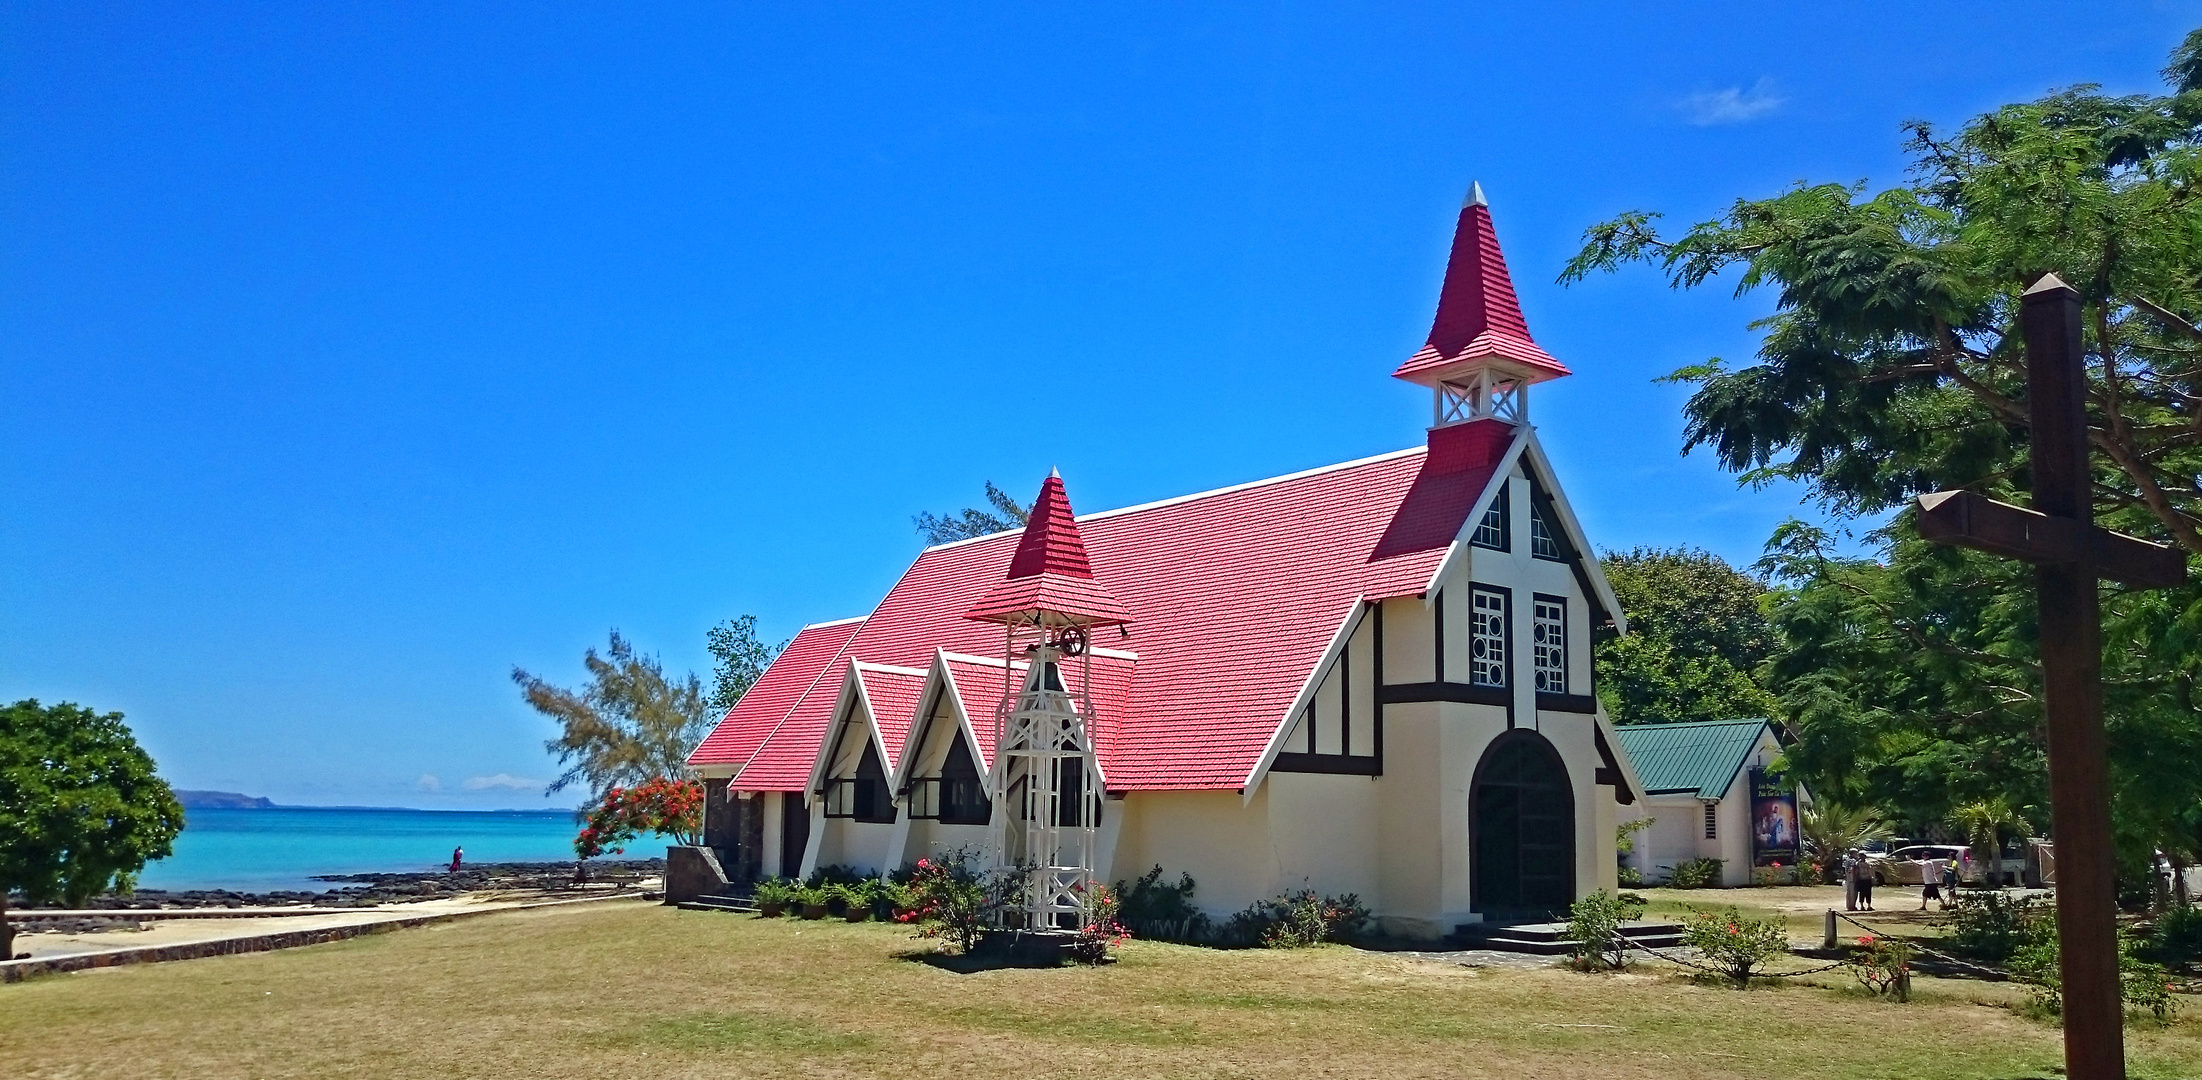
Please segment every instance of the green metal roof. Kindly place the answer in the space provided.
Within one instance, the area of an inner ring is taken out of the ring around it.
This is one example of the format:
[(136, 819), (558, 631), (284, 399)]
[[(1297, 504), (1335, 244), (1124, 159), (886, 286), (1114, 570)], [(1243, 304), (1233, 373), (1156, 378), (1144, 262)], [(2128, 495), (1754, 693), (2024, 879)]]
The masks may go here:
[(1649, 794), (1695, 793), (1700, 798), (1715, 799), (1723, 797), (1769, 723), (1761, 718), (1748, 720), (1616, 725), (1614, 730)]

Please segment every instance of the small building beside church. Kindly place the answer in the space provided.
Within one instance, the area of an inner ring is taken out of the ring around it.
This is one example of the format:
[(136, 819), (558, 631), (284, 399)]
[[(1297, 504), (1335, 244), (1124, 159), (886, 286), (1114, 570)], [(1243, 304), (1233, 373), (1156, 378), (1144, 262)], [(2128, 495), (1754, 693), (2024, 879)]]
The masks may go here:
[[(1080, 715), (1093, 743), (1089, 772), (1048, 778), (1057, 813), (1091, 831), (1091, 876), (1116, 882), (1157, 866), (1196, 878), (1195, 904), (1217, 919), (1288, 889), (1358, 895), (1391, 934), (1432, 940), (1474, 921), (1549, 917), (1586, 892), (1616, 885), (1615, 825), (1642, 812), (1643, 785), (1594, 694), (1593, 641), (1627, 627), (1527, 413), (1530, 387), (1571, 373), (1532, 340), (1479, 187), (1462, 207), (1429, 341), (1390, 374), (1430, 393), (1434, 420), (1416, 447), (1132, 507), (1075, 515), (1062, 477), (1045, 480), (1024, 529), (926, 548), (869, 614), (807, 625), (689, 759), (707, 784), (706, 837), (731, 877), (801, 876), (834, 863), (878, 874), (988, 839), (995, 749), (1017, 688), (1078, 680)], [(1067, 647), (1021, 651), (987, 611), (1032, 610), (1040, 596), (1115, 613)]]
[(1641, 806), (1627, 820), (1650, 818), (1652, 823), (1638, 834), (1628, 862), (1649, 882), (1665, 882), (1676, 866), (1701, 857), (1721, 860), (1720, 886), (1750, 886), (1756, 865), (1778, 861), (1794, 867), (1799, 846), (1797, 800), (1809, 803), (1808, 792), (1793, 792), (1784, 809), (1781, 785), (1765, 778), (1782, 748), (1772, 724), (1763, 719), (1622, 725), (1616, 730), (1621, 746), (1643, 782)]

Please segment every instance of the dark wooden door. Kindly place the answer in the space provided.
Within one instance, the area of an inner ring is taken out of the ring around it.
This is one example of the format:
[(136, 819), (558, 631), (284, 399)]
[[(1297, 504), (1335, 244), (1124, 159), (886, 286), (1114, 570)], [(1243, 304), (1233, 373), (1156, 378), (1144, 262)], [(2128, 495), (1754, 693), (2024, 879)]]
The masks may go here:
[(1534, 732), (1516, 731), (1502, 737), (1487, 753), (1474, 781), (1471, 810), (1472, 854), (1472, 902), (1476, 910), (1494, 918), (1547, 918), (1566, 910), (1574, 899), (1573, 798), (1565, 767), (1552, 745)]

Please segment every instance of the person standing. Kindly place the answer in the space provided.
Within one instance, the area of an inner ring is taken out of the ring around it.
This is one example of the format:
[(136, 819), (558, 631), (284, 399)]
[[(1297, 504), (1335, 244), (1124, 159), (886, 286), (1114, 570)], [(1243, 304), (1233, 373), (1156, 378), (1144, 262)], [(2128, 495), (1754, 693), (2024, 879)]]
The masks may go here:
[(1942, 859), (1933, 857), (1932, 852), (1925, 852), (1917, 859), (1922, 883), (1921, 901), (1919, 910), (1925, 911), (1930, 901), (1940, 900), (1946, 910), (1948, 902), (1940, 895), (1944, 875)]
[(456, 873), (461, 870), (463, 861), (463, 847), (455, 847), (452, 855), (449, 872)]
[(1866, 911), (1874, 911), (1873, 898), (1873, 890), (1878, 881), (1873, 865), (1861, 852), (1855, 863), (1855, 882), (1860, 908)]
[(1849, 849), (1842, 854), (1839, 866), (1839, 870), (1844, 884), (1845, 910), (1854, 912), (1858, 910), (1859, 890), (1857, 867), (1859, 856), (1857, 849)]

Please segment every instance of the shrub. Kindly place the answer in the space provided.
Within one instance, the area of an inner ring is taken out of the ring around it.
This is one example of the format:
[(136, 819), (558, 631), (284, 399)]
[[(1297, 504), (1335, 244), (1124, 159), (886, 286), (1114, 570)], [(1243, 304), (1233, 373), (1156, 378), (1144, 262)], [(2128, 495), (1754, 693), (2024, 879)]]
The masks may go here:
[(1301, 890), (1256, 903), (1233, 915), (1224, 928), (1224, 938), (1235, 944), (1280, 948), (1310, 947), (1328, 941), (1339, 941), (1359, 930), (1369, 919), (1369, 912), (1354, 893), (1335, 897), (1319, 896), (1311, 890)]
[(2202, 958), (2202, 907), (2186, 904), (2173, 904), (2155, 923), (2148, 936), (2145, 953), (2148, 959), (2165, 965), (2184, 965)]
[(968, 847), (960, 847), (941, 857), (919, 860), (908, 884), (916, 904), (900, 920), (916, 925), (918, 937), (944, 940), (957, 950), (966, 954), (977, 946), (1016, 883), (1017, 875), (1014, 871), (982, 872), (974, 869), (979, 855)]
[(1748, 919), (1732, 906), (1720, 911), (1694, 910), (1684, 926), (1685, 939), (1709, 963), (1716, 966), (1739, 986), (1747, 985), (1750, 977), (1774, 958), (1788, 953), (1787, 931), (1779, 918)]
[(1197, 884), (1189, 874), (1181, 873), (1175, 884), (1163, 881), (1164, 869), (1159, 864), (1130, 883), (1118, 882), (1111, 893), (1120, 900), (1122, 923), (1141, 938), (1189, 942), (1205, 939), (1211, 934), (1210, 919), (1190, 903)]
[[(2028, 984), (2034, 1008), (2050, 1016), (2061, 1015), (2061, 978), (2059, 944), (2054, 910), (2047, 910), (2028, 922), (2024, 942), (2012, 954), (2008, 968), (2013, 976)], [(2177, 1000), (2172, 996), (2171, 981), (2165, 968), (2141, 957), (2146, 945), (2144, 940), (2121, 931), (2119, 941), (2120, 997), (2127, 1010), (2147, 1013), (2166, 1023), (2176, 1014)]]
[(1721, 879), (1723, 860), (1715, 858), (1696, 858), (1676, 865), (1671, 871), (1668, 884), (1676, 888), (1704, 888), (1717, 885)]
[(1619, 933), (1622, 923), (1637, 918), (1647, 904), (1643, 897), (1632, 894), (1616, 894), (1600, 889), (1575, 901), (1571, 907), (1565, 935), (1576, 943), (1571, 962), (1578, 970), (1621, 969), (1626, 966), (1628, 946)]
[(873, 876), (847, 864), (833, 864), (818, 868), (806, 879), (806, 884), (814, 886), (825, 885), (852, 885), (868, 880)]
[(1114, 890), (1104, 885), (1094, 884), (1080, 891), (1084, 923), (1069, 951), (1072, 959), (1085, 964), (1101, 964), (1109, 959), (1108, 955), (1132, 935), (1119, 921), (1121, 905)]
[[(1775, 862), (1766, 866), (1753, 868), (1753, 883), (1758, 886), (1778, 886), (1812, 884), (1817, 869), (1803, 865)], [(1717, 867), (1712, 874), (1709, 884), (1718, 880)]]
[(1972, 890), (1957, 895), (1946, 921), (1951, 928), (1949, 943), (1954, 950), (1989, 964), (2004, 965), (2027, 940), (2028, 927), (2045, 909), (2039, 899), (2014, 899), (1996, 890)]
[(1859, 938), (1848, 959), (1853, 975), (1876, 996), (1894, 996), (1900, 1001), (1908, 1001), (1910, 965), (1916, 953), (1916, 948), (1907, 941), (1864, 934)]

